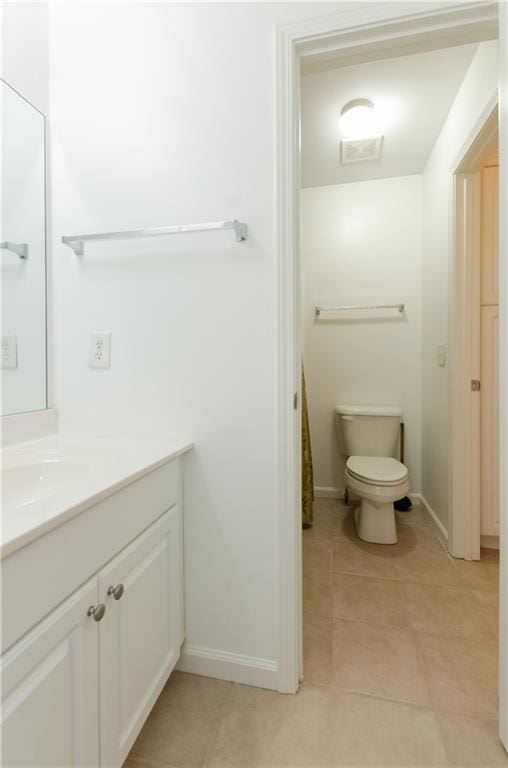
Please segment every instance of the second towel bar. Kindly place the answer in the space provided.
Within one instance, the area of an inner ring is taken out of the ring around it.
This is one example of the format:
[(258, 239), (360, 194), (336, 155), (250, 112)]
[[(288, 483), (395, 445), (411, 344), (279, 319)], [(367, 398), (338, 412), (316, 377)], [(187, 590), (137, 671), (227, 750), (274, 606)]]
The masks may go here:
[(338, 311), (376, 310), (396, 309), (400, 314), (405, 310), (405, 303), (401, 303), (397, 304), (364, 305), (334, 306), (329, 306), (325, 307), (316, 305), (315, 310), (316, 317), (319, 317), (323, 312)]

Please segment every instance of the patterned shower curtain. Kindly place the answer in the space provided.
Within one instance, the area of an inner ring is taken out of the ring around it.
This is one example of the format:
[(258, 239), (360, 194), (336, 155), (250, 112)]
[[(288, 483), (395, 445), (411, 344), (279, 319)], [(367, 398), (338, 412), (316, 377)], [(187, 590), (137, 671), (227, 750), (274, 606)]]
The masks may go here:
[(307, 528), (311, 526), (313, 522), (313, 501), (314, 497), (312, 455), (306, 392), (304, 372), (302, 367), (302, 519), (303, 527)]

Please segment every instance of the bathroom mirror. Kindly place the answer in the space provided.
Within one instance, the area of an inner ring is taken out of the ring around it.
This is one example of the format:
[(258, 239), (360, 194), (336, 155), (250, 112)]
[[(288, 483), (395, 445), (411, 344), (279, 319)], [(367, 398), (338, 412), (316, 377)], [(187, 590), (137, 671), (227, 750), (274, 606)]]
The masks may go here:
[(47, 408), (46, 339), (45, 161), (45, 116), (3, 80), (0, 82), (2, 159), (1, 170), (1, 207), (0, 238), (2, 321), (1, 375), (1, 414), (5, 415)]

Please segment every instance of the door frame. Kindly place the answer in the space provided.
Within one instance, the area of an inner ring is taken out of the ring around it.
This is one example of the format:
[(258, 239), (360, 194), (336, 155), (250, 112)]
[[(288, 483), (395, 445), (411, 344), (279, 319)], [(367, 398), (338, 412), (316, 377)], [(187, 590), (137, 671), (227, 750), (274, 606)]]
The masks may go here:
[[(469, 3), (453, 4), (419, 3), (417, 13), (412, 2), (367, 3), (341, 14), (281, 27), (276, 32), (276, 244), (278, 256), (278, 474), (279, 630), (278, 691), (296, 693), (301, 678), (302, 620), (301, 594), (302, 572), (301, 549), (301, 503), (300, 408), (301, 350), (299, 319), (299, 159), (300, 137), (299, 102), (299, 59), (305, 55), (348, 57), (362, 55), (379, 56), (384, 51), (407, 53), (432, 40), (434, 48), (488, 38), (497, 26), (498, 4)], [(504, 743), (508, 745), (508, 669), (503, 658), (500, 680), (501, 695), (500, 732)], [(501, 547), (506, 546), (504, 530), (508, 521), (508, 477), (501, 472)], [(508, 383), (508, 335), (502, 332), (500, 348), (501, 394)], [(502, 148), (500, 154), (501, 203), (508, 200), (506, 159)], [(502, 435), (501, 461), (508, 441), (508, 416), (505, 404), (501, 401)], [(500, 276), (500, 309), (502, 327), (507, 316), (503, 289), (507, 278), (503, 264)], [(507, 611), (503, 605), (501, 612), (500, 647), (508, 640)], [(501, 40), (508, 40), (508, 12), (501, 2)], [(507, 137), (507, 105), (502, 99), (500, 106), (501, 135)], [(507, 573), (503, 552), (501, 558), (501, 599), (505, 598), (504, 579)], [(506, 61), (501, 59), (500, 81), (506, 84)], [(500, 254), (504, 253), (506, 233), (503, 228), (500, 237)]]
[(474, 127), (452, 166), (451, 173), (453, 208), (453, 240), (450, 294), (450, 350), (449, 403), (451, 418), (450, 429), (449, 516), (448, 549), (454, 557), (477, 561), (480, 556), (480, 391), (472, 391), (471, 380), (481, 380), (480, 363), (480, 261), (481, 239), (481, 168), (498, 144), (498, 96), (496, 91), (492, 96), (486, 108)]

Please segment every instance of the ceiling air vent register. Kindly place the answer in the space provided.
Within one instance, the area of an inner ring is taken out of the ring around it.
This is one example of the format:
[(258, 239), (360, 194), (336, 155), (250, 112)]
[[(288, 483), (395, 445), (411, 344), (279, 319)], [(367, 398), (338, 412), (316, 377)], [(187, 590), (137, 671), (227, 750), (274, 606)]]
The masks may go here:
[(340, 161), (344, 164), (375, 160), (380, 159), (382, 140), (382, 136), (358, 139), (342, 139), (340, 147)]

